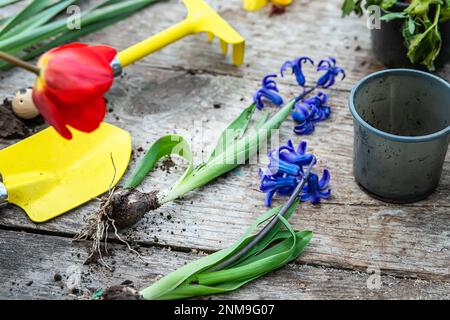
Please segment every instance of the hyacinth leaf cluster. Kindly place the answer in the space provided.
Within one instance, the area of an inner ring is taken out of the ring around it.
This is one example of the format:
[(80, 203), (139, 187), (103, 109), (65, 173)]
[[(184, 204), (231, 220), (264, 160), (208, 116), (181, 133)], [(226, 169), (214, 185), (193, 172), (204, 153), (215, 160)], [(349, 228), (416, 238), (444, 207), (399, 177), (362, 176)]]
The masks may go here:
[[(157, 0), (106, 0), (98, 2), (86, 8), (86, 1), (80, 0), (32, 0), (24, 6), (22, 10), (13, 15), (0, 18), (0, 51), (14, 55), (23, 60), (30, 60), (56, 47), (67, 43), (86, 35), (112, 25), (159, 1)], [(79, 15), (75, 14), (68, 19), (73, 19), (73, 26), (68, 22), (67, 9), (73, 5), (78, 5), (82, 9)], [(2, 0), (0, 4), (0, 8), (20, 1)], [(6, 62), (0, 62), (0, 69), (8, 69), (13, 66)]]
[(283, 266), (298, 257), (309, 243), (312, 237), (312, 231), (295, 231), (289, 223), (288, 220), (298, 206), (298, 200), (289, 209), (286, 215), (280, 219), (276, 226), (254, 247), (230, 267), (214, 271), (214, 267), (238, 253), (247, 244), (253, 240), (255, 232), (268, 221), (279, 214), (281, 207), (274, 208), (269, 210), (259, 217), (247, 231), (235, 244), (228, 248), (209, 255), (184, 266), (164, 277), (151, 286), (139, 292), (144, 299), (153, 300), (172, 300), (192, 298), (202, 296), (231, 292), (264, 275)]

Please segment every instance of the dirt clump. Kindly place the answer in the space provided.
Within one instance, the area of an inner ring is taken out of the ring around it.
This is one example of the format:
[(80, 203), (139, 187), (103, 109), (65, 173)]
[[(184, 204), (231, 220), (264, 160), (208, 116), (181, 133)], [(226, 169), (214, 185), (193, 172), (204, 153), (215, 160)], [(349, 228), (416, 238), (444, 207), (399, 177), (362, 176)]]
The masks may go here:
[(161, 166), (160, 168), (167, 173), (170, 173), (170, 170), (176, 166), (176, 165), (170, 156), (169, 156), (162, 160)]
[(18, 118), (14, 113), (12, 109), (11, 101), (8, 99), (4, 99), (3, 103), (0, 106), (0, 138), (7, 139), (22, 139), (28, 137), (33, 134), (39, 131), (45, 127), (45, 123), (44, 119), (40, 116), (34, 119), (30, 120), (26, 120)]
[(134, 288), (124, 285), (117, 285), (119, 286), (114, 286), (109, 288), (105, 290), (101, 296), (102, 301), (103, 300), (129, 300), (127, 301), (134, 300), (142, 300), (138, 293)]

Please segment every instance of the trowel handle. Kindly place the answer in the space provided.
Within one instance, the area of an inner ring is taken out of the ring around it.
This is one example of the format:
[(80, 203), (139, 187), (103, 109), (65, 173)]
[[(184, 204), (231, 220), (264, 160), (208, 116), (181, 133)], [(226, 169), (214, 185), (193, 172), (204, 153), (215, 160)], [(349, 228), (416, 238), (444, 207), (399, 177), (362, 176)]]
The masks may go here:
[(191, 19), (187, 19), (167, 29), (154, 36), (151, 37), (121, 52), (117, 55), (117, 59), (121, 66), (123, 68), (135, 62), (156, 51), (161, 49), (170, 44), (194, 32), (194, 27), (193, 23)]
[(8, 194), (5, 186), (1, 181), (0, 183), (0, 208), (8, 204)]

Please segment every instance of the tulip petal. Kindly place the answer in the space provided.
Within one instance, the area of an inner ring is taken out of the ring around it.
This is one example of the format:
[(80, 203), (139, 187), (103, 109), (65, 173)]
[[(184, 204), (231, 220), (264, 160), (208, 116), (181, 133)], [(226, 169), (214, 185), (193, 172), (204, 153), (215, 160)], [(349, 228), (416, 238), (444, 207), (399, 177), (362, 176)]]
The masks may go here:
[(105, 59), (98, 54), (91, 51), (89, 47), (79, 47), (77, 46), (68, 50), (61, 50), (49, 56), (48, 63), (44, 71), (43, 77), (48, 89), (55, 98), (64, 104), (71, 104), (88, 101), (101, 95), (108, 91), (112, 84), (114, 79), (113, 71), (109, 63)]
[(106, 113), (106, 105), (105, 101), (103, 97), (100, 97), (94, 101), (83, 104), (74, 106), (60, 106), (60, 109), (64, 116), (66, 123), (70, 126), (78, 130), (89, 133), (97, 129), (103, 120)]
[(72, 139), (72, 135), (70, 131), (66, 126), (64, 115), (61, 113), (59, 108), (43, 91), (33, 90), (32, 95), (33, 101), (40, 113), (46, 120), (49, 124), (55, 128), (57, 132), (67, 139)]
[(63, 45), (52, 49), (48, 51), (45, 55), (50, 55), (59, 51), (76, 48), (88, 47), (88, 45), (83, 43), (71, 43), (69, 44)]
[(101, 45), (96, 45), (98, 46), (93, 46), (89, 47), (89, 50), (103, 58), (107, 63), (111, 63), (113, 61), (117, 54), (117, 51), (113, 47)]

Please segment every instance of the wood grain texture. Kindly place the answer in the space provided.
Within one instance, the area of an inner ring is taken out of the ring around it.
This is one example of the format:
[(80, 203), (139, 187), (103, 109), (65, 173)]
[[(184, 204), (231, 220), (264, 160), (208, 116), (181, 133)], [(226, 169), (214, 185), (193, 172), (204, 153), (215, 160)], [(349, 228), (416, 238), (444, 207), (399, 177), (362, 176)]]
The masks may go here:
[[(109, 249), (114, 250), (114, 256), (115, 268), (113, 272), (94, 266), (83, 266), (81, 256), (86, 252), (82, 244), (72, 244), (68, 239), (60, 237), (5, 231), (0, 234), (0, 261), (5, 261), (0, 266), (0, 298), (8, 299), (87, 299), (98, 290), (122, 283), (127, 280), (132, 282), (136, 288), (144, 288), (166, 274), (187, 263), (200, 258), (200, 254), (173, 252), (166, 249), (150, 248), (141, 249), (141, 253), (148, 257), (148, 263), (143, 267), (136, 257), (132, 260), (129, 252), (123, 250), (123, 246), (114, 245)], [(256, 281), (233, 293), (214, 297), (216, 299), (381, 299), (449, 299), (450, 283), (409, 279), (403, 279), (382, 275), (375, 282), (373, 273), (339, 270), (330, 268), (291, 264)], [(374, 287), (378, 282), (379, 286)]]
[[(143, 154), (138, 148), (146, 148), (159, 137), (168, 133), (177, 133), (189, 138), (198, 164), (206, 157), (221, 131), (248, 104), (263, 75), (277, 71), (283, 61), (302, 55), (309, 55), (318, 60), (333, 54), (347, 71), (348, 77), (330, 92), (333, 114), (330, 120), (320, 123), (312, 136), (298, 137), (292, 133), (293, 122), (289, 120), (283, 124), (280, 134), (281, 144), (292, 138), (297, 144), (302, 138), (307, 140), (310, 148), (319, 158), (319, 168), (328, 167), (332, 173), (333, 198), (318, 207), (303, 205), (291, 221), (298, 229), (313, 229), (315, 236), (307, 251), (297, 262), (332, 268), (313, 268), (315, 276), (320, 278), (332, 272), (347, 274), (343, 269), (366, 271), (368, 267), (380, 268), (384, 275), (450, 282), (450, 153), (446, 160), (439, 188), (428, 200), (405, 206), (386, 204), (368, 197), (354, 182), (352, 171), (353, 121), (347, 106), (349, 91), (353, 83), (369, 73), (382, 68), (375, 60), (370, 49), (370, 40), (363, 20), (355, 18), (340, 19), (340, 1), (295, 1), (286, 15), (269, 18), (267, 10), (251, 13), (242, 11), (239, 1), (214, 1), (209, 2), (248, 39), (246, 64), (238, 69), (221, 56), (218, 44), (208, 45), (205, 35), (190, 37), (159, 52), (130, 67), (125, 76), (118, 80), (108, 96), (110, 111), (106, 120), (127, 130), (132, 134), (135, 153), (130, 168)], [(233, 243), (259, 214), (264, 213), (263, 194), (258, 189), (258, 169), (266, 160), (264, 156), (208, 185), (150, 214), (134, 228), (124, 233), (144, 246), (163, 245), (186, 251), (192, 248), (214, 252)], [(184, 16), (184, 8), (177, 0), (158, 4), (119, 24), (87, 37), (83, 41), (107, 43), (121, 48), (163, 29)], [(0, 213), (0, 228), (72, 237), (82, 226), (84, 217), (97, 209), (98, 202), (94, 201), (46, 224), (33, 225), (19, 209), (3, 209)], [(182, 173), (183, 163), (176, 160), (177, 166), (168, 172), (158, 169), (147, 178), (141, 188), (147, 191), (169, 187)], [(17, 88), (29, 86), (34, 77), (18, 70), (1, 73), (0, 98), (10, 97)], [(290, 78), (280, 80), (279, 89), (288, 98), (295, 96), (299, 91)], [(271, 276), (283, 282), (290, 271), (290, 267)], [(450, 79), (448, 66), (438, 73), (446, 79)], [(236, 297), (257, 297), (257, 291), (239, 296), (240, 290)], [(353, 270), (348, 278), (361, 282)], [(1, 149), (15, 141), (0, 141)], [(369, 296), (355, 289), (353, 295)], [(64, 242), (68, 251), (74, 250), (70, 243)], [(136, 267), (136, 278), (141, 277), (140, 268)], [(280, 298), (289, 291), (280, 290)], [(86, 255), (82, 252), (79, 261)]]
[[(312, 253), (301, 257), (303, 262), (349, 268), (365, 268), (374, 264), (394, 274), (429, 278), (448, 279), (450, 259), (448, 237), (450, 184), (449, 167), (447, 162), (439, 190), (428, 200), (410, 206), (388, 205), (371, 198), (359, 189), (352, 177), (352, 120), (345, 104), (346, 92), (331, 91), (331, 102), (334, 112), (331, 120), (319, 124), (315, 134), (306, 138), (310, 146), (320, 159), (319, 167), (328, 167), (332, 172), (334, 197), (319, 208), (303, 205), (300, 214), (292, 219), (295, 225), (310, 228), (316, 232)], [(118, 82), (108, 97), (114, 112), (108, 115), (109, 121), (129, 130), (134, 138), (135, 151), (141, 146), (145, 148), (163, 134), (178, 133), (188, 137), (192, 144), (197, 162), (207, 155), (211, 146), (227, 123), (249, 102), (248, 92), (252, 91), (253, 81), (223, 76), (195, 75), (170, 71), (162, 73), (153, 68), (137, 70)], [(155, 237), (165, 245), (187, 248), (198, 248), (211, 251), (223, 248), (233, 242), (251, 223), (256, 216), (264, 211), (263, 200), (264, 195), (258, 191), (258, 167), (264, 164), (253, 164), (244, 166), (209, 185), (191, 193), (183, 199), (163, 207), (157, 212), (151, 214), (134, 229), (132, 236), (143, 243), (154, 243)], [(38, 228), (54, 232), (76, 233), (82, 226), (82, 217), (96, 209), (95, 204), (43, 225), (35, 226), (15, 212), (4, 212), (0, 218), (0, 224), (10, 227)], [(158, 169), (145, 180), (142, 189), (149, 191), (156, 188), (167, 187), (182, 174), (183, 163), (173, 169), (170, 174)], [(292, 137), (297, 143), (301, 138), (294, 137), (291, 130), (293, 124), (290, 119), (282, 127), (279, 140), (283, 142)], [(161, 218), (160, 214), (173, 216), (171, 221)], [(290, 92), (290, 87), (280, 86), (281, 91)], [(213, 104), (221, 104), (221, 109), (214, 109)], [(143, 154), (136, 151), (134, 155), (138, 158)], [(267, 161), (264, 156), (257, 160)]]

